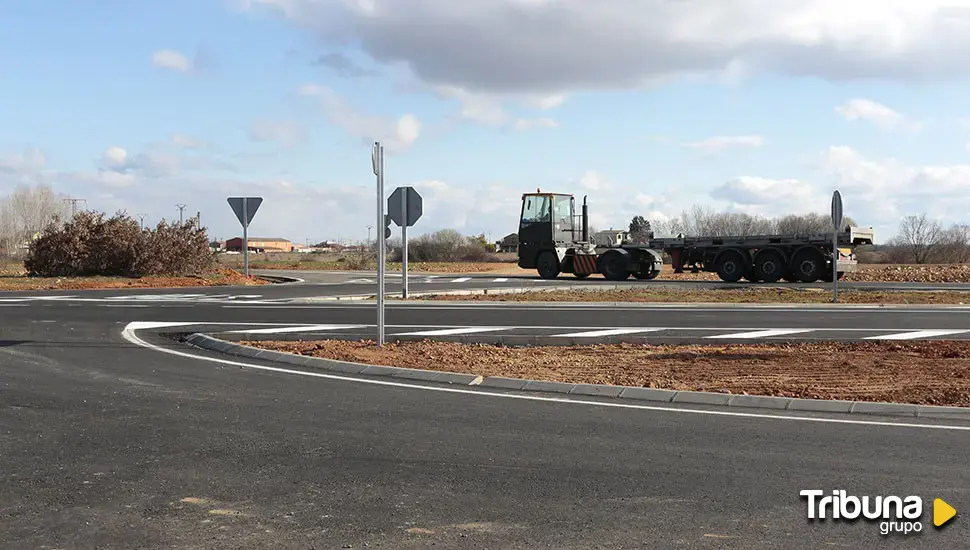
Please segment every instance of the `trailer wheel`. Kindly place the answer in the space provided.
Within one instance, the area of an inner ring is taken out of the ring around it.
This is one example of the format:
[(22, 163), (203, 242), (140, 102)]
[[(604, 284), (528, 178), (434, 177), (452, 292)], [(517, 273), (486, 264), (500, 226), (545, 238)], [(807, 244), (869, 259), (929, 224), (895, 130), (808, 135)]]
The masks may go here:
[(626, 280), (630, 275), (626, 266), (627, 260), (625, 256), (619, 253), (613, 252), (608, 252), (600, 258), (600, 270), (606, 280), (619, 281)]
[(773, 251), (764, 251), (757, 255), (755, 262), (755, 272), (758, 278), (767, 283), (774, 283), (781, 279), (786, 270), (784, 260), (781, 255)]
[(791, 269), (793, 277), (799, 282), (810, 283), (817, 281), (825, 276), (825, 271), (827, 263), (821, 252), (816, 249), (805, 249), (796, 253), (792, 260)]
[(719, 277), (722, 281), (729, 282), (737, 282), (748, 273), (750, 269), (741, 253), (735, 250), (729, 250), (720, 254), (716, 263), (716, 270)]
[(589, 277), (590, 274), (588, 273), (576, 273), (572, 274), (577, 278), (580, 279), (584, 279), (588, 277)]
[(550, 251), (545, 251), (538, 256), (536, 264), (539, 276), (544, 279), (556, 279), (561, 272), (558, 258), (554, 252)]

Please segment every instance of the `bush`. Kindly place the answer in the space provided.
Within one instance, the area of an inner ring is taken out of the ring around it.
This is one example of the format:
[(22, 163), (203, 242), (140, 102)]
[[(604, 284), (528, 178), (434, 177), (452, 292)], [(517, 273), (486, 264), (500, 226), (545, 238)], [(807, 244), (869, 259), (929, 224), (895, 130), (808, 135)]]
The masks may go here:
[(194, 222), (179, 224), (169, 224), (163, 221), (153, 229), (142, 230), (136, 220), (120, 212), (107, 219), (103, 213), (82, 211), (63, 224), (56, 218), (30, 246), (23, 264), (30, 276), (117, 276), (138, 277), (148, 275), (193, 275), (202, 273), (213, 267), (214, 260), (205, 231), (194, 227)]
[[(494, 245), (490, 245), (484, 236), (472, 237), (466, 237), (454, 230), (446, 229), (418, 237), (410, 241), (408, 247), (408, 261), (437, 262), (478, 262), (497, 261), (497, 256), (493, 255)], [(399, 248), (393, 250), (390, 261), (400, 261), (402, 254)]]

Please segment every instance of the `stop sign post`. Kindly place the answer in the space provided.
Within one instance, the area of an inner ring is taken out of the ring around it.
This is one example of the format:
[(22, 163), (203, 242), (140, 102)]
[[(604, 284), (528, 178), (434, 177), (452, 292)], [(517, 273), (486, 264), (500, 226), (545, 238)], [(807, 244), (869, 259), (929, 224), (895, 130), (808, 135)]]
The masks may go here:
[(408, 280), (407, 276), (408, 250), (407, 227), (413, 226), (423, 213), (423, 201), (420, 195), (411, 187), (397, 187), (388, 200), (388, 214), (393, 221), (402, 228), (402, 298), (406, 299), (408, 295)]
[(831, 219), (833, 227), (833, 251), (832, 255), (833, 295), (833, 303), (837, 303), (838, 299), (838, 271), (837, 266), (839, 255), (838, 240), (838, 236), (843, 220), (843, 205), (841, 195), (839, 191), (835, 190), (833, 194), (831, 206)]

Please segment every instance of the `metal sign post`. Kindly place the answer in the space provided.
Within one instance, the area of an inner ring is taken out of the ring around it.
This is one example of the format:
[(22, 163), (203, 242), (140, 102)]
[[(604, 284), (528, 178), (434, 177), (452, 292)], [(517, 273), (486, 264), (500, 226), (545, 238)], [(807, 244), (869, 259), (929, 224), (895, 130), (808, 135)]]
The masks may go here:
[(423, 213), (423, 198), (411, 187), (398, 187), (390, 196), (388, 200), (389, 215), (394, 222), (402, 228), (402, 275), (403, 281), (402, 296), (405, 300), (408, 296), (408, 283), (407, 272), (408, 250), (407, 227), (413, 226)]
[(241, 224), (243, 228), (243, 242), (242, 244), (244, 260), (244, 276), (249, 278), (248, 245), (248, 227), (263, 200), (261, 197), (229, 197), (227, 200)]
[[(408, 250), (407, 227), (406, 222), (402, 227), (402, 299), (408, 299)], [(406, 219), (407, 213), (407, 195), (405, 192), (402, 202), (401, 212), (402, 218)]]
[[(378, 282), (377, 299), (377, 346), (382, 347), (385, 335), (384, 318), (385, 248), (385, 235), (378, 234), (377, 240), (377, 278)], [(384, 225), (384, 168), (383, 147), (380, 142), (375, 142), (372, 151), (372, 159), (373, 171), (377, 178), (377, 224), (379, 228)]]
[(831, 208), (831, 219), (833, 226), (833, 240), (832, 263), (833, 291), (833, 303), (838, 303), (838, 270), (837, 266), (839, 257), (838, 236), (843, 220), (843, 205), (840, 192), (837, 189), (833, 194)]

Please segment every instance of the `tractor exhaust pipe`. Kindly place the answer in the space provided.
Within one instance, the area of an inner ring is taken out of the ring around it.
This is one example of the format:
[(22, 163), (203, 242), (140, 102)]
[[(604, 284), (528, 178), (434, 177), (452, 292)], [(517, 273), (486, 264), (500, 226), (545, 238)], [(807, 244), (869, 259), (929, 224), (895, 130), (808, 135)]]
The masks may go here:
[(589, 241), (589, 221), (587, 200), (587, 196), (585, 194), (584, 196), (582, 208), (582, 241), (587, 243), (591, 241)]

